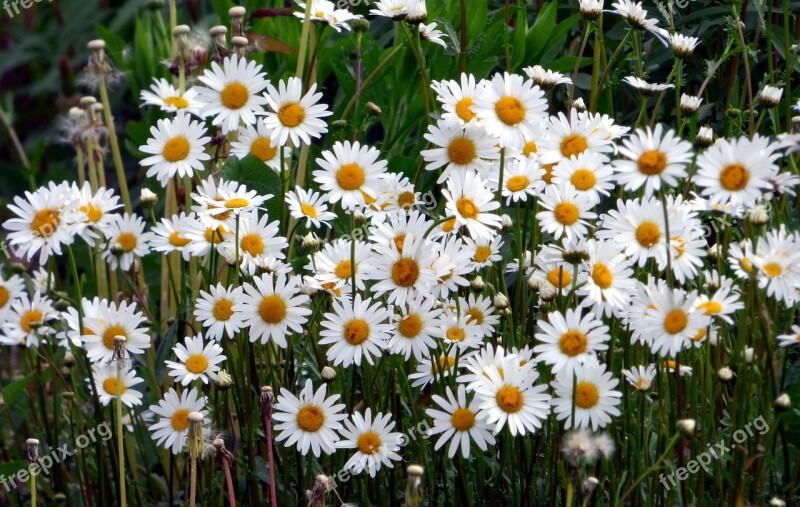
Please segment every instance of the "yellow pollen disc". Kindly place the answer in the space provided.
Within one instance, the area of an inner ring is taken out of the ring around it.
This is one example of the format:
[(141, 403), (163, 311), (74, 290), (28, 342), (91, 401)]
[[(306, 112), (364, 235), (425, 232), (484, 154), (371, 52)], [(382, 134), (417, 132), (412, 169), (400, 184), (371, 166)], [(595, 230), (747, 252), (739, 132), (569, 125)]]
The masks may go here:
[(686, 314), (683, 310), (677, 309), (669, 312), (664, 319), (664, 328), (668, 333), (673, 334), (679, 333), (685, 329), (688, 323), (688, 318)]
[(296, 419), (297, 424), (299, 428), (307, 432), (316, 432), (323, 426), (325, 418), (323, 412), (317, 407), (312, 405), (308, 405), (301, 408), (298, 412)]
[(643, 390), (646, 384), (646, 383), (645, 379), (640, 379), (636, 381), (635, 385), (638, 390)]
[(0, 308), (4, 307), (9, 300), (10, 296), (9, 292), (5, 287), (1, 286), (0, 287)]
[(768, 263), (763, 266), (763, 270), (770, 278), (774, 278), (779, 276), (783, 273), (783, 269), (779, 264), (775, 263)]
[(110, 395), (115, 396), (122, 394), (126, 391), (126, 386), (123, 382), (117, 383), (117, 379), (113, 377), (109, 377), (103, 381), (103, 388), (106, 393)]
[(298, 103), (288, 103), (290, 104), (285, 104), (280, 107), (278, 114), (279, 119), (284, 126), (291, 128), (297, 127), (304, 122), (306, 113), (304, 108)]
[(556, 164), (552, 163), (553, 164), (544, 164), (542, 167), (545, 173), (542, 177), (543, 181), (547, 184), (552, 184), (553, 176), (553, 170)]
[(710, 300), (698, 305), (698, 308), (704, 310), (706, 315), (711, 315), (720, 313), (722, 309), (722, 305), (716, 301)]
[(466, 314), (468, 317), (468, 322), (473, 322), (478, 325), (482, 325), (484, 319), (484, 315), (482, 311), (477, 308), (472, 308), (467, 310)]
[(172, 428), (176, 431), (183, 431), (187, 430), (189, 423), (189, 409), (177, 409), (173, 414), (171, 418), (171, 424)]
[(273, 159), (279, 150), (275, 147), (273, 147), (269, 138), (262, 137), (253, 141), (250, 147), (250, 154), (263, 161), (269, 161)]
[(447, 150), (449, 159), (454, 163), (460, 165), (467, 165), (475, 159), (476, 155), (476, 151), (474, 143), (470, 139), (464, 138), (457, 138), (450, 143)]
[(752, 265), (748, 258), (744, 257), (739, 261), (741, 266), (745, 271), (749, 272), (751, 271), (753, 266)]
[(353, 319), (344, 326), (344, 339), (352, 345), (356, 346), (365, 342), (369, 336), (369, 326), (367, 322), (361, 319)]
[(350, 163), (341, 166), (337, 172), (336, 177), (337, 183), (343, 190), (352, 191), (360, 189), (365, 181), (365, 172), (357, 163)]
[(538, 152), (538, 148), (536, 142), (534, 141), (530, 141), (528, 142), (527, 142), (523, 149), (523, 154), (528, 157), (533, 154), (535, 154)]
[(327, 282), (329, 283), (323, 283), (322, 286), (324, 289), (329, 291), (335, 295), (337, 297), (341, 297), (342, 293), (341, 289), (337, 288), (336, 287), (336, 283), (332, 282)]
[(576, 356), (586, 351), (587, 345), (587, 339), (585, 335), (579, 331), (571, 330), (563, 333), (559, 341), (559, 347), (562, 353), (570, 357)]
[(339, 262), (335, 269), (335, 273), (338, 278), (347, 280), (351, 278), (353, 273), (351, 261), (347, 260), (342, 260), (344, 261)]
[(663, 172), (667, 164), (667, 158), (665, 154), (659, 150), (648, 150), (641, 154), (637, 161), (638, 168), (641, 173), (649, 176), (653, 175), (657, 175)]
[(246, 86), (239, 82), (232, 82), (223, 89), (221, 93), (221, 102), (226, 108), (235, 110), (239, 109), (245, 105), (249, 98), (249, 92)]
[(737, 164), (733, 164), (725, 167), (720, 174), (720, 184), (725, 190), (732, 191), (742, 191), (747, 185), (750, 178), (749, 171), (741, 165)]
[(698, 342), (700, 341), (706, 336), (707, 332), (706, 328), (701, 328), (696, 335), (692, 338), (694, 342)]
[(225, 201), (224, 206), (230, 209), (238, 209), (246, 207), (250, 204), (250, 200), (243, 198), (233, 198)]
[(522, 409), (524, 402), (524, 398), (522, 392), (517, 388), (513, 386), (504, 386), (497, 391), (496, 398), (496, 403), (501, 410), (507, 413), (516, 413)]
[(199, 374), (205, 372), (209, 365), (209, 363), (205, 356), (201, 354), (193, 354), (188, 357), (185, 363), (187, 370), (191, 373), (195, 374)]
[(103, 343), (106, 348), (110, 350), (114, 350), (115, 340), (115, 336), (123, 336), (127, 337), (126, 329), (121, 326), (117, 325), (112, 325), (107, 327), (103, 334)]
[(469, 97), (464, 97), (456, 103), (455, 110), (458, 117), (464, 122), (468, 123), (477, 116), (471, 109), (471, 107), (474, 103), (473, 100)]
[(431, 362), (431, 370), (433, 374), (437, 374), (441, 371), (448, 370), (452, 369), (455, 364), (455, 358), (451, 356), (443, 357), (445, 356), (440, 356), (436, 362)]
[(255, 257), (259, 255), (264, 252), (265, 247), (263, 241), (259, 235), (253, 233), (242, 236), (240, 248), (252, 256)]
[(172, 97), (167, 97), (163, 99), (166, 104), (173, 107), (177, 109), (184, 109), (189, 106), (189, 102), (185, 98), (177, 96), (170, 96)]
[(164, 145), (163, 151), (162, 153), (165, 160), (172, 163), (184, 160), (188, 155), (190, 151), (190, 145), (187, 139), (181, 135), (168, 140)]
[(495, 105), (495, 111), (499, 119), (505, 124), (511, 126), (517, 125), (524, 120), (526, 111), (524, 105), (516, 97), (506, 96), (497, 101)]
[(43, 315), (40, 311), (36, 310), (30, 310), (23, 315), (20, 322), (20, 325), (25, 332), (28, 333), (32, 332), (31, 324), (38, 323), (42, 322)]
[(259, 304), (259, 315), (261, 316), (262, 320), (269, 324), (278, 324), (286, 317), (287, 309), (284, 300), (279, 296), (275, 294), (265, 296)]
[(562, 155), (567, 158), (581, 154), (588, 148), (588, 144), (586, 140), (582, 135), (576, 134), (570, 134), (562, 140), (561, 146), (560, 146)]
[(185, 246), (190, 243), (190, 240), (182, 237), (178, 231), (171, 232), (169, 239), (169, 243), (173, 246), (177, 247), (181, 247)]
[(402, 252), (405, 240), (407, 235), (405, 233), (401, 233), (401, 234), (396, 235), (393, 240), (398, 252)]
[(34, 234), (44, 238), (50, 237), (51, 235), (55, 233), (60, 223), (60, 215), (58, 211), (54, 209), (47, 208), (41, 210), (36, 213), (31, 223), (31, 228)]
[(311, 205), (306, 203), (302, 203), (300, 207), (301, 208), (301, 212), (306, 216), (310, 218), (315, 218), (319, 215), (318, 214), (317, 210)]
[(442, 231), (446, 233), (450, 233), (451, 232), (455, 229), (456, 223), (456, 219), (454, 218), (452, 219), (444, 222), (442, 226)]
[(522, 175), (516, 175), (509, 178), (507, 182), (507, 187), (509, 191), (514, 192), (519, 192), (525, 189), (529, 185), (529, 180), (526, 176)]
[(660, 230), (656, 224), (650, 221), (641, 223), (637, 228), (636, 233), (636, 238), (640, 245), (648, 248), (656, 245), (659, 241), (661, 234)]
[(465, 339), (465, 334), (462, 328), (454, 327), (447, 330), (446, 335), (447, 339), (451, 341), (461, 342)]
[(211, 228), (207, 228), (205, 232), (205, 238), (208, 243), (212, 243), (216, 245), (220, 244), (223, 240), (223, 235), (224, 231), (221, 227), (216, 230)]
[(670, 238), (674, 242), (673, 246), (675, 247), (677, 253), (676, 258), (681, 258), (685, 252), (686, 246), (685, 242), (681, 236), (674, 236)]
[(125, 253), (130, 253), (135, 249), (137, 245), (137, 237), (130, 233), (121, 233), (117, 238), (116, 242), (121, 246)]
[(401, 258), (392, 265), (392, 279), (397, 286), (406, 287), (413, 286), (417, 280), (419, 275), (419, 268), (417, 264), (413, 259), (405, 258)]
[(479, 209), (472, 200), (465, 197), (462, 197), (457, 200), (456, 207), (461, 216), (466, 219), (477, 219), (479, 213)]
[(571, 184), (579, 191), (585, 191), (591, 189), (595, 186), (596, 180), (595, 174), (590, 170), (582, 168), (575, 171), (572, 175), (570, 179)]
[(475, 251), (473, 258), (474, 261), (480, 263), (485, 263), (489, 258), (491, 254), (491, 249), (486, 246), (478, 246)]
[(378, 434), (371, 431), (367, 431), (358, 438), (357, 445), (360, 452), (371, 455), (377, 452), (381, 446), (381, 440)]
[(398, 197), (398, 204), (402, 209), (407, 209), (415, 204), (416, 198), (413, 192), (407, 191), (401, 193)]
[(577, 385), (575, 392), (575, 405), (580, 408), (587, 409), (595, 406), (599, 398), (599, 392), (596, 386), (589, 382), (582, 382)]
[(458, 431), (468, 431), (474, 426), (475, 420), (475, 414), (471, 410), (464, 408), (456, 409), (451, 416), (451, 423), (454, 429)]
[(602, 289), (607, 289), (611, 286), (613, 279), (612, 274), (608, 267), (603, 264), (599, 263), (595, 263), (593, 267), (592, 274), (592, 278), (595, 284)]
[(411, 314), (401, 320), (398, 325), (399, 332), (406, 338), (414, 338), (422, 331), (422, 320), (417, 314)]
[(662, 366), (666, 367), (673, 370), (677, 367), (677, 363), (673, 360), (666, 360), (662, 362)]
[(96, 223), (102, 218), (103, 214), (102, 210), (98, 207), (92, 204), (88, 204), (79, 208), (86, 216), (88, 221), (92, 223)]
[(570, 202), (561, 202), (554, 208), (554, 213), (556, 221), (564, 225), (571, 226), (579, 220), (579, 210), (576, 205)]
[(568, 270), (559, 267), (550, 270), (547, 275), (547, 278), (550, 283), (557, 288), (562, 288), (566, 287), (570, 285), (572, 281), (572, 277)]
[(232, 309), (233, 305), (232, 301), (225, 299), (221, 299), (215, 303), (212, 312), (215, 320), (220, 321), (225, 321), (229, 320), (234, 313)]

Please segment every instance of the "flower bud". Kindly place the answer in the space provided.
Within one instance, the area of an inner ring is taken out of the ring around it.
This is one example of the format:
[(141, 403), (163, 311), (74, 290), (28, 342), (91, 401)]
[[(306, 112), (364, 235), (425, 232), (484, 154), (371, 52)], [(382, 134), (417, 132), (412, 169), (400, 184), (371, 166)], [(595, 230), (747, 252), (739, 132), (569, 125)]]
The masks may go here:
[(502, 293), (499, 293), (495, 295), (493, 302), (496, 309), (501, 310), (507, 308), (509, 304), (508, 298)]
[(321, 379), (327, 383), (329, 383), (336, 379), (336, 370), (329, 366), (324, 366), (320, 373)]
[(215, 382), (216, 388), (222, 391), (227, 390), (233, 386), (234, 382), (233, 377), (225, 370), (223, 369), (218, 372)]
[(761, 104), (764, 108), (769, 109), (773, 108), (780, 104), (782, 97), (784, 89), (767, 85), (761, 91), (759, 96), (759, 100)]
[(754, 349), (751, 347), (746, 347), (743, 352), (743, 356), (745, 361), (747, 364), (751, 364), (753, 362), (754, 358)]
[(367, 110), (369, 114), (376, 117), (381, 115), (382, 111), (380, 107), (374, 103), (372, 102), (367, 102), (366, 107)]
[(680, 108), (683, 113), (687, 115), (694, 115), (699, 108), (702, 102), (702, 98), (697, 97), (686, 94), (682, 94), (680, 98)]
[(480, 275), (477, 275), (470, 283), (471, 287), (474, 291), (479, 292), (483, 291), (485, 287), (485, 283)]
[(153, 207), (158, 201), (158, 196), (153, 192), (146, 188), (142, 188), (140, 195), (140, 204), (143, 208), (148, 209)]
[(699, 129), (696, 137), (695, 142), (698, 146), (703, 148), (708, 147), (712, 145), (714, 141), (714, 134), (712, 129), (708, 126), (704, 126)]
[(721, 381), (726, 382), (730, 381), (733, 377), (733, 373), (731, 369), (726, 366), (721, 368), (717, 371), (717, 376)]
[(359, 18), (357, 19), (353, 19), (350, 23), (352, 28), (354, 32), (362, 32), (360, 33), (368, 32), (370, 27), (370, 23), (367, 19)]
[(749, 218), (752, 224), (759, 226), (766, 224), (769, 220), (769, 215), (765, 206), (757, 203), (749, 213)]
[(513, 226), (513, 222), (510, 216), (504, 213), (501, 217), (501, 226), (503, 231), (507, 231), (511, 229)]
[(306, 236), (304, 236), (301, 242), (301, 247), (304, 251), (312, 253), (317, 251), (321, 245), (321, 241), (313, 232), (309, 232)]
[(786, 393), (782, 393), (775, 399), (775, 406), (779, 411), (783, 411), (787, 410), (791, 408), (791, 401), (790, 396)]
[(693, 419), (682, 419), (677, 421), (676, 427), (681, 433), (687, 436), (690, 436), (694, 434), (696, 427), (696, 421)]

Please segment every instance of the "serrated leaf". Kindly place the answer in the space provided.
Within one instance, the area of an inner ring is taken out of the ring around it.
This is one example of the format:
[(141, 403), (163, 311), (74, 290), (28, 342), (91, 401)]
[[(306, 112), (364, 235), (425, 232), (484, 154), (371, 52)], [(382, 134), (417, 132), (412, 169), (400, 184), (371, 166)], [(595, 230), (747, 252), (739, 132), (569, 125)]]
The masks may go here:
[(273, 195), (264, 204), (270, 219), (279, 219), (283, 205), (280, 201), (281, 185), (280, 176), (273, 170), (256, 157), (249, 155), (243, 159), (232, 157), (228, 159), (221, 171), (222, 180), (234, 181), (246, 185), (248, 189), (253, 190), (262, 195)]

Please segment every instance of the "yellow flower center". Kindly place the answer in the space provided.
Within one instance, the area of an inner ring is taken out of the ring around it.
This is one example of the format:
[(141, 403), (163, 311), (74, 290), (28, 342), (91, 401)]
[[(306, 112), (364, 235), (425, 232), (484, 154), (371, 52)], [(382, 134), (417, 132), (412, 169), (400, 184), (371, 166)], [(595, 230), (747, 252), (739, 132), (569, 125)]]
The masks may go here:
[(543, 181), (547, 184), (552, 184), (553, 176), (553, 170), (556, 164), (552, 163), (553, 164), (546, 164), (542, 166), (545, 173), (542, 177)]
[(470, 410), (466, 408), (459, 408), (452, 413), (451, 418), (451, 423), (454, 429), (458, 431), (468, 431), (474, 426), (475, 420), (475, 414)]
[(572, 175), (570, 179), (571, 184), (579, 191), (585, 191), (593, 188), (596, 182), (595, 174), (589, 169), (582, 168), (575, 171)]
[(780, 276), (783, 272), (782, 267), (777, 263), (771, 262), (773, 263), (768, 263), (763, 266), (763, 270), (770, 278), (774, 278)]
[(129, 253), (135, 249), (137, 245), (137, 237), (130, 233), (121, 233), (117, 238), (116, 243), (118, 243), (124, 251), (124, 252)]
[(205, 238), (208, 243), (212, 243), (216, 245), (220, 244), (223, 240), (224, 229), (221, 227), (215, 230), (211, 228), (207, 228), (205, 232)]
[(587, 337), (579, 331), (570, 330), (561, 335), (559, 342), (559, 347), (562, 353), (570, 357), (576, 356), (586, 351), (587, 345)]
[(241, 242), (241, 248), (246, 252), (252, 256), (255, 257), (263, 253), (265, 247), (263, 241), (260, 236), (254, 233), (246, 235), (242, 237)]
[(31, 228), (34, 234), (44, 238), (50, 237), (51, 235), (55, 233), (60, 223), (60, 215), (57, 210), (49, 208), (45, 208), (36, 213), (31, 223)]
[(523, 149), (523, 154), (527, 157), (538, 152), (538, 148), (536, 142), (534, 141), (530, 141), (528, 142), (527, 142)]
[(103, 343), (106, 348), (110, 350), (114, 350), (115, 340), (115, 336), (123, 336), (127, 338), (127, 334), (125, 328), (119, 325), (112, 325), (107, 327), (103, 334)]
[(312, 205), (305, 203), (304, 203), (300, 205), (301, 211), (305, 216), (312, 218), (316, 218), (318, 214), (317, 210)]
[(609, 270), (607, 266), (601, 263), (595, 263), (593, 267), (592, 274), (592, 278), (595, 284), (602, 289), (607, 289), (611, 286), (613, 279), (611, 271)]
[(698, 332), (692, 339), (693, 341), (698, 342), (700, 341), (706, 336), (707, 332), (706, 328), (700, 328)]
[(175, 231), (170, 234), (169, 243), (173, 246), (177, 247), (181, 247), (185, 246), (190, 243), (190, 240), (182, 237), (178, 231)]
[(529, 185), (529, 180), (526, 176), (522, 175), (516, 175), (509, 178), (507, 182), (507, 188), (512, 192), (519, 192), (525, 189)]
[(103, 211), (98, 207), (92, 204), (88, 204), (80, 207), (80, 211), (86, 215), (88, 221), (92, 223), (97, 223), (101, 219), (103, 215)]
[(398, 325), (398, 329), (401, 334), (402, 335), (407, 338), (414, 338), (419, 334), (422, 328), (422, 320), (417, 314), (411, 314), (401, 320)]
[(452, 232), (455, 228), (457, 222), (455, 218), (452, 219), (444, 222), (442, 226), (442, 231), (446, 233), (448, 233)]
[(441, 371), (448, 370), (452, 369), (455, 364), (455, 358), (452, 356), (440, 356), (436, 362), (431, 362), (431, 370), (433, 374), (437, 374)]
[(287, 309), (284, 301), (278, 294), (272, 294), (263, 298), (259, 305), (259, 314), (264, 321), (269, 324), (278, 324), (286, 317)]
[(414, 205), (416, 198), (414, 192), (406, 191), (401, 193), (398, 197), (398, 204), (401, 208), (406, 209)]
[(163, 99), (166, 104), (173, 107), (177, 109), (184, 109), (189, 106), (189, 102), (185, 98), (178, 96), (171, 96)]
[(233, 314), (233, 302), (229, 300), (225, 299), (221, 299), (214, 304), (212, 312), (215, 320), (220, 321), (228, 321)]
[(33, 331), (31, 324), (38, 323), (42, 322), (43, 315), (40, 311), (36, 310), (30, 310), (23, 315), (20, 322), (20, 325), (25, 332), (29, 333)]
[(461, 216), (466, 219), (477, 219), (479, 213), (479, 209), (472, 200), (465, 197), (462, 197), (457, 200), (456, 207)]
[(8, 290), (6, 287), (0, 286), (0, 308), (4, 307), (9, 300), (10, 299), (10, 295)]
[(468, 317), (468, 322), (473, 322), (478, 325), (482, 325), (484, 319), (484, 315), (482, 311), (477, 308), (472, 308), (467, 310), (466, 314)]
[(582, 382), (577, 385), (575, 392), (575, 405), (580, 408), (587, 409), (595, 406), (599, 398), (599, 392), (596, 386), (589, 382)]
[(661, 233), (660, 230), (656, 224), (652, 222), (647, 221), (642, 223), (637, 227), (636, 236), (637, 241), (643, 246), (647, 248), (651, 247), (657, 244), (659, 241)]
[(524, 398), (522, 392), (517, 388), (513, 386), (504, 386), (499, 389), (496, 395), (496, 403), (501, 410), (507, 413), (516, 413), (522, 409), (524, 402)]
[(226, 200), (224, 204), (225, 207), (231, 209), (240, 209), (246, 207), (251, 203), (247, 198), (236, 197), (231, 199)]
[(452, 327), (447, 330), (446, 335), (447, 339), (451, 341), (462, 342), (465, 337), (465, 333), (461, 328), (457, 327)]
[(676, 309), (669, 312), (664, 319), (664, 329), (669, 333), (673, 335), (679, 333), (685, 329), (688, 323), (688, 318), (685, 312), (680, 309)]
[(752, 269), (752, 265), (748, 258), (747, 257), (743, 257), (740, 261), (740, 265), (745, 271), (750, 272)]
[(369, 326), (367, 322), (361, 319), (356, 318), (348, 322), (344, 327), (344, 337), (347, 342), (355, 346), (362, 344), (369, 338)]
[(338, 278), (343, 279), (350, 279), (353, 273), (351, 261), (347, 260), (342, 260), (344, 261), (339, 262), (335, 269), (335, 273)]
[(117, 396), (122, 394), (126, 391), (126, 387), (125, 383), (121, 381), (118, 383), (116, 378), (110, 377), (105, 379), (103, 383), (103, 388), (106, 393), (113, 396)]
[(720, 313), (722, 309), (722, 305), (716, 301), (710, 300), (698, 305), (698, 308), (704, 310), (705, 315), (711, 315)]
[(288, 103), (290, 104), (285, 104), (280, 107), (278, 114), (279, 119), (283, 125), (290, 128), (294, 128), (300, 125), (304, 121), (306, 113), (304, 108), (299, 103)]
[(569, 271), (560, 267), (552, 269), (547, 273), (547, 278), (550, 283), (557, 288), (563, 288), (570, 285), (572, 280), (571, 273), (570, 275)]
[(658, 175), (665, 170), (667, 163), (667, 159), (666, 154), (659, 150), (648, 150), (641, 154), (637, 161), (638, 168), (641, 173), (649, 176), (654, 175)]
[(483, 263), (487, 261), (491, 254), (491, 249), (486, 246), (477, 246), (473, 258), (474, 262)]
[(570, 134), (562, 140), (560, 148), (563, 156), (567, 158), (583, 153), (588, 147), (588, 142), (582, 135), (576, 134)]
[(469, 122), (477, 116), (470, 108), (474, 104), (473, 100), (469, 97), (464, 97), (457, 102), (455, 108), (456, 113), (459, 118), (465, 122)]
[(235, 110), (244, 106), (247, 102), (249, 98), (249, 92), (246, 86), (239, 82), (232, 82), (223, 89), (221, 93), (221, 102), (226, 108)]
[(402, 252), (404, 244), (406, 238), (406, 234), (405, 233), (401, 233), (401, 234), (396, 235), (393, 239), (395, 245), (398, 251), (398, 252)]
[(195, 374), (199, 374), (205, 372), (209, 365), (209, 363), (205, 356), (201, 354), (191, 354), (187, 359), (185, 363), (187, 370), (191, 373)]
[(413, 259), (405, 258), (401, 258), (392, 265), (392, 279), (395, 284), (401, 287), (409, 287), (414, 285), (418, 278), (419, 274), (419, 268), (417, 264)]
[(336, 179), (339, 186), (346, 191), (352, 191), (357, 190), (365, 183), (365, 172), (357, 163), (349, 163), (340, 167), (336, 175)]
[(176, 431), (183, 431), (188, 428), (189, 420), (189, 409), (177, 409), (173, 414), (171, 418), (171, 424), (172, 428)]
[(506, 96), (497, 101), (495, 108), (495, 112), (500, 120), (507, 125), (513, 126), (518, 124), (524, 120), (526, 111), (524, 106), (516, 97)]
[(263, 161), (269, 161), (273, 159), (278, 152), (277, 148), (273, 147), (269, 138), (262, 137), (253, 141), (250, 147), (250, 154)]
[(361, 435), (358, 439), (357, 445), (360, 452), (364, 454), (373, 454), (379, 450), (381, 445), (381, 440), (378, 434), (371, 431), (367, 431)]
[(476, 155), (476, 149), (474, 144), (470, 139), (464, 138), (456, 138), (448, 145), (448, 156), (451, 161), (452, 162), (459, 165), (467, 165), (475, 159)]
[(296, 421), (299, 428), (307, 432), (316, 432), (323, 426), (325, 418), (321, 409), (316, 406), (308, 405), (300, 409), (297, 414)]
[(741, 191), (747, 186), (750, 177), (749, 172), (746, 168), (738, 164), (733, 164), (725, 167), (720, 174), (720, 184), (725, 190), (732, 191)]
[(576, 205), (570, 202), (561, 202), (555, 207), (554, 212), (555, 219), (561, 224), (569, 226), (577, 222), (579, 218), (579, 210)]
[(190, 145), (187, 139), (183, 136), (179, 136), (169, 139), (164, 145), (163, 152), (163, 156), (165, 160), (172, 163), (184, 160), (188, 155), (190, 151)]

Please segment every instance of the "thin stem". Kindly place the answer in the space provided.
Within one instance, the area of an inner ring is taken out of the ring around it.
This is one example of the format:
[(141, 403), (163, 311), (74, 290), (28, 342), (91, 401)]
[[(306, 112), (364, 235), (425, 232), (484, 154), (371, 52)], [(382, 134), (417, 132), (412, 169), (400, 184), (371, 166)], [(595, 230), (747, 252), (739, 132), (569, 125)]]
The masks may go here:
[(120, 506), (126, 507), (127, 503), (124, 454), (123, 438), (122, 409), (122, 395), (121, 391), (122, 381), (122, 362), (121, 358), (117, 358), (116, 397), (115, 396), (116, 416), (117, 444), (118, 458), (118, 469), (120, 489)]
[(108, 136), (112, 152), (112, 156), (117, 176), (120, 192), (126, 212), (132, 214), (133, 210), (130, 197), (125, 173), (113, 118), (104, 75), (99, 75), (99, 89)]

